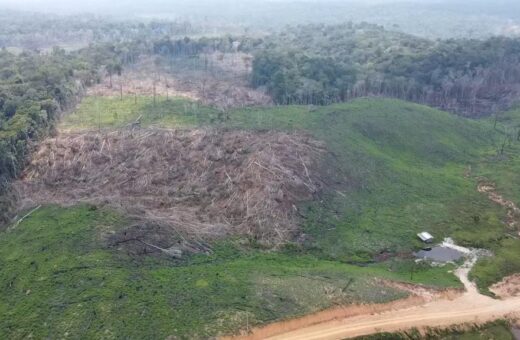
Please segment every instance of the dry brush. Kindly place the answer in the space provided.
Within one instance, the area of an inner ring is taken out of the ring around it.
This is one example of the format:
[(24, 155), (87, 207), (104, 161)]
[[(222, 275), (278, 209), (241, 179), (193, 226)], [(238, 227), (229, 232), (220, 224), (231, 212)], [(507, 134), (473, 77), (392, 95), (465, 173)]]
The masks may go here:
[(137, 131), (116, 131), (105, 133), (62, 134), (42, 142), (22, 178), (15, 185), (24, 207), (45, 203), (70, 204), (86, 202), (113, 206), (138, 219), (165, 225), (183, 238), (207, 241), (231, 235), (242, 235), (273, 247), (297, 236), (299, 232), (298, 204), (313, 199), (323, 187), (318, 164), (325, 151), (324, 145), (307, 135), (276, 132), (255, 132), (205, 129), (189, 130), (165, 130), (149, 129)]

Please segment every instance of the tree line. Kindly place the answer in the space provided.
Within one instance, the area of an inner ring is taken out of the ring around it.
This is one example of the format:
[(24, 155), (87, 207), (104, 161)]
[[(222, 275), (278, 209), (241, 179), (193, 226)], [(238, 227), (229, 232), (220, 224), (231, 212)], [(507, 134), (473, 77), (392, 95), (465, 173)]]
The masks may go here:
[(256, 38), (244, 36), (239, 36), (225, 35), (216, 37), (202, 37), (197, 39), (186, 37), (179, 39), (173, 39), (168, 36), (158, 40), (153, 43), (153, 53), (166, 57), (176, 58), (191, 57), (198, 57), (203, 54), (217, 52), (225, 53), (240, 52), (250, 52), (258, 48), (264, 41), (260, 38)]
[(388, 31), (377, 25), (365, 24), (347, 24), (335, 26), (313, 25), (294, 27), (268, 37), (256, 48), (251, 82), (254, 87), (265, 87), (278, 104), (311, 104), (322, 105), (349, 100), (356, 97), (373, 95), (393, 97), (425, 104), (467, 116), (480, 116), (506, 109), (513, 105), (520, 94), (520, 39), (496, 37), (485, 40), (427, 40), (401, 33)]

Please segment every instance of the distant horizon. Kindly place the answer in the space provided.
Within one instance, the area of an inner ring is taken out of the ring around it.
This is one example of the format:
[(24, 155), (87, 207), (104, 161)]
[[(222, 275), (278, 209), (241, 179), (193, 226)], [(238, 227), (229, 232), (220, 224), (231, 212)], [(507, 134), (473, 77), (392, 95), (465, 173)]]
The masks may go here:
[(467, 38), (483, 38), (500, 35), (515, 36), (520, 35), (520, 1), (514, 0), (336, 0), (202, 0), (198, 1), (176, 0), (115, 0), (110, 2), (95, 0), (83, 3), (73, 3), (63, 0), (0, 0), (0, 8), (4, 8), (4, 15), (0, 9), (0, 15), (4, 21), (14, 24), (23, 19), (16, 15), (5, 14), (7, 10), (19, 12), (22, 16), (29, 14), (37, 17), (41, 14), (44, 19), (54, 19), (53, 15), (66, 17), (80, 15), (87, 19), (92, 15), (109, 19), (148, 22), (153, 20), (190, 22), (201, 27), (218, 27), (227, 29), (235, 33), (245, 29), (259, 31), (279, 30), (285, 27), (309, 24), (324, 24), (333, 25), (349, 22), (358, 23), (365, 22), (379, 25), (388, 29), (432, 39)]
[(192, 10), (197, 11), (208, 7), (212, 9), (211, 14), (220, 14), (213, 11), (220, 9), (224, 11), (241, 7), (245, 2), (258, 6), (276, 3), (295, 4), (301, 5), (306, 3), (315, 5), (320, 3), (330, 5), (354, 4), (361, 7), (379, 5), (398, 4), (402, 5), (425, 6), (431, 5), (448, 7), (465, 5), (482, 6), (490, 6), (485, 9), (495, 11), (499, 7), (507, 5), (509, 11), (515, 12), (515, 8), (511, 9), (510, 5), (518, 5), (517, 1), (511, 0), (501, 0), (497, 1), (487, 0), (375, 0), (206, 0), (194, 2), (183, 0), (168, 1), (164, 0), (150, 0), (145, 3), (139, 0), (117, 0), (109, 2), (99, 0), (77, 3), (65, 0), (0, 0), (0, 8), (22, 11), (47, 13), (66, 14), (89, 13), (97, 14), (102, 13), (116, 15), (120, 14), (125, 15), (133, 11), (142, 11), (146, 14), (166, 10), (170, 13), (175, 12), (175, 7), (184, 14), (198, 14), (189, 12)]

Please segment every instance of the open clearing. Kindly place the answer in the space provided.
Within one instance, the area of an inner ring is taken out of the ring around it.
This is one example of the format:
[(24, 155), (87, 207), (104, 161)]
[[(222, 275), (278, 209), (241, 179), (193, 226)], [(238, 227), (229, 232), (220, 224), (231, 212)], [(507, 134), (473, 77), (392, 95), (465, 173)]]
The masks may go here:
[(520, 296), (520, 274), (516, 274), (506, 278), (502, 281), (494, 285), (489, 290), (496, 295), (502, 298), (508, 298), (518, 296)]
[[(451, 340), (512, 340), (520, 325), (520, 99), (520, 39), (496, 36), (487, 38), (456, 20), (467, 39), (437, 39), (413, 36), (391, 21), (409, 10), (401, 5), (385, 8), (375, 0), (366, 9), (390, 9), (390, 17), (376, 19), (380, 23), (346, 22), (331, 0), (309, 1), (300, 9), (282, 3), (307, 0), (232, 0), (168, 1), (173, 13), (161, 10), (166, 0), (152, 0), (149, 4), (117, 6), (87, 6), (99, 14), (54, 14), (25, 13), (12, 7), (0, 19), (0, 340), (73, 339), (258, 340), (262, 339)], [(510, 35), (518, 31), (519, 22), (495, 27)], [(480, 4), (470, 7), (476, 13), (487, 6)], [(268, 14), (277, 7), (281, 17)], [(227, 12), (217, 20), (213, 14)], [(280, 26), (283, 16), (288, 27)]]
[(491, 201), (502, 206), (507, 209), (507, 218), (506, 223), (509, 228), (514, 232), (518, 232), (518, 236), (520, 236), (520, 227), (518, 221), (520, 217), (520, 210), (514, 202), (506, 199), (496, 191), (495, 185), (489, 183), (481, 182), (478, 187), (478, 191), (482, 193), (486, 193)]
[[(414, 301), (410, 299), (382, 305), (370, 305), (359, 307), (338, 308), (321, 312), (298, 319), (290, 320), (255, 329), (248, 334), (235, 337), (233, 339), (249, 340), (266, 339), (281, 340), (302, 339), (327, 340), (351, 338), (380, 333), (398, 333), (414, 329), (423, 329), (447, 328), (458, 325), (471, 324), (481, 325), (499, 319), (518, 320), (520, 316), (520, 276), (516, 274), (505, 278), (500, 282), (493, 285), (489, 290), (500, 299), (496, 299), (480, 294), (475, 284), (469, 280), (468, 275), (477, 260), (476, 253), (454, 272), (465, 286), (465, 292), (459, 296), (433, 294), (427, 290), (411, 287), (412, 294), (422, 298)], [(480, 182), (477, 189), (481, 193), (486, 193), (491, 201), (502, 206), (507, 209), (507, 216), (506, 225), (516, 231), (518, 214), (519, 210), (514, 202), (504, 199), (496, 190), (495, 185), (484, 182)]]
[[(467, 324), (482, 324), (499, 319), (515, 319), (520, 318), (520, 294), (509, 295), (500, 300), (495, 299), (479, 294), (475, 285), (468, 280), (467, 275), (471, 266), (465, 266), (457, 270), (457, 274), (465, 286), (466, 290), (462, 295), (447, 299), (442, 297), (432, 299), (425, 303), (417, 303), (412, 306), (406, 306), (406, 301), (402, 301), (405, 306), (394, 303), (381, 306), (366, 306), (364, 313), (356, 312), (349, 307), (319, 313), (302, 318), (279, 323), (253, 330), (250, 335), (239, 336), (234, 339), (247, 340), (266, 339), (281, 340), (302, 339), (329, 340), (350, 338), (384, 332), (395, 333), (412, 329), (445, 328), (456, 325)], [(507, 278), (499, 287), (516, 285), (516, 289), (520, 288), (517, 278)]]
[[(470, 275), (482, 291), (519, 270), (519, 240), (510, 237), (506, 208), (490, 200), (487, 194), (476, 190), (480, 179), (486, 177), (507, 200), (516, 201), (516, 195), (504, 189), (505, 179), (516, 179), (516, 142), (505, 148), (506, 156), (496, 157), (502, 136), (488, 121), (470, 121), (422, 106), (394, 100), (368, 98), (326, 107), (299, 106), (233, 109), (226, 113), (182, 98), (87, 96), (76, 112), (63, 118), (58, 135), (43, 142), (17, 186), (25, 209), (19, 216), (32, 212), (0, 239), (5, 254), (0, 254), (2, 293), (3, 328), (11, 338), (77, 336), (102, 337), (106, 333), (118, 336), (207, 338), (319, 312), (332, 307), (395, 302), (394, 309), (407, 297), (407, 308), (441, 301), (447, 290), (462, 287), (453, 273), (454, 265), (439, 267), (414, 263), (413, 252), (421, 246), (414, 235), (428, 229), (438, 240), (449, 236), (463, 246), (489, 249), (496, 255), (479, 261)], [(31, 305), (35, 313), (28, 318), (25, 307)], [(35, 326), (34, 320), (48, 320)]]
[(159, 96), (173, 98), (177, 97), (189, 99), (224, 110), (237, 107), (272, 105), (272, 100), (266, 93), (248, 86), (248, 79), (250, 72), (251, 56), (241, 53), (219, 53), (215, 52), (201, 57), (186, 59), (176, 59), (168, 60), (158, 57), (154, 59), (149, 57), (143, 57), (134, 65), (130, 66), (120, 75), (107, 76), (99, 83), (89, 88), (86, 93), (91, 96), (106, 96), (110, 97), (131, 96)]
[(307, 135), (294, 133), (231, 131), (207, 129), (187, 130), (149, 130), (117, 131), (106, 133), (63, 134), (43, 141), (35, 153), (21, 180), (15, 186), (21, 198), (21, 208), (50, 203), (65, 205), (80, 203), (108, 204), (113, 207), (122, 208), (126, 215), (168, 226), (185, 238), (195, 238), (207, 241), (237, 235), (254, 238), (257, 242), (273, 245), (282, 244), (297, 236), (299, 229), (297, 204), (311, 200), (320, 193), (323, 180), (317, 170), (319, 161), (325, 151), (324, 145)]

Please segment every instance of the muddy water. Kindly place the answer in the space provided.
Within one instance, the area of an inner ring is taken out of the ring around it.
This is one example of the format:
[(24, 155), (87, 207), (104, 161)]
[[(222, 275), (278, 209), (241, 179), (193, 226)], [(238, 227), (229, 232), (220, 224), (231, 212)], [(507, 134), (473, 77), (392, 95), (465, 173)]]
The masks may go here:
[(520, 328), (513, 328), (512, 331), (513, 335), (516, 340), (520, 340)]
[(462, 258), (464, 255), (463, 253), (455, 249), (450, 248), (441, 246), (437, 246), (429, 250), (422, 250), (414, 254), (418, 258), (430, 260), (437, 262), (445, 262), (456, 261)]

